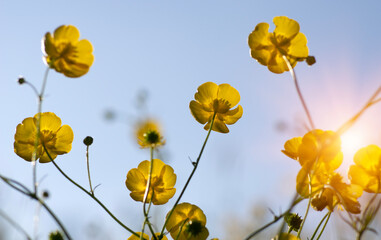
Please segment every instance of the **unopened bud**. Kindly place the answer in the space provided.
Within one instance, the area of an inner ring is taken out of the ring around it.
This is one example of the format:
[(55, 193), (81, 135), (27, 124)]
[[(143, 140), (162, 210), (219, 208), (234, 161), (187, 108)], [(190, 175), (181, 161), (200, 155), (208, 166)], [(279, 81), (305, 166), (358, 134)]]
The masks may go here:
[(83, 141), (83, 142), (86, 146), (90, 146), (93, 142), (93, 138), (91, 136), (87, 136)]

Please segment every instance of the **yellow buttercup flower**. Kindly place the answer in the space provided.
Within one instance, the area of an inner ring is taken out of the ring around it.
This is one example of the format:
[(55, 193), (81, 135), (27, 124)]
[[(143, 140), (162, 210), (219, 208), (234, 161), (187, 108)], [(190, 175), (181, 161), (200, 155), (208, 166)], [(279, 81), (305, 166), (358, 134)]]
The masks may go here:
[(242, 107), (239, 104), (237, 108), (231, 109), (238, 104), (240, 100), (240, 96), (239, 92), (228, 84), (222, 84), (218, 85), (212, 82), (207, 82), (198, 87), (198, 91), (195, 95), (195, 102), (193, 99), (190, 103), (190, 109), (192, 114), (197, 121), (202, 124), (206, 124), (204, 128), (205, 130), (209, 130), (212, 119), (215, 114), (215, 118), (212, 130), (223, 133), (228, 133), (229, 129), (227, 128), (226, 124), (230, 125), (235, 123), (242, 117), (243, 111)]
[(326, 207), (331, 213), (336, 205), (341, 205), (349, 212), (356, 214), (360, 213), (360, 204), (357, 199), (362, 195), (362, 190), (359, 186), (352, 184), (348, 184), (344, 183), (342, 177), (339, 173), (319, 171), (307, 178), (306, 175), (307, 174), (306, 169), (302, 168), (299, 173), (297, 177), (297, 190), (300, 195), (307, 198), (312, 196), (311, 206), (318, 211), (322, 211)]
[(354, 159), (355, 165), (351, 166), (348, 173), (352, 183), (358, 185), (362, 187), (364, 191), (371, 193), (381, 193), (381, 148), (375, 145), (369, 145), (369, 146), (362, 148), (355, 153)]
[(316, 129), (309, 132), (302, 137), (293, 138), (287, 141), (284, 146), (285, 149), (281, 151), (291, 158), (297, 160), (302, 167), (312, 170), (311, 168), (323, 168), (328, 171), (332, 171), (338, 168), (341, 164), (343, 159), (343, 155), (341, 149), (341, 140), (338, 134), (332, 131), (325, 131)]
[(138, 123), (136, 127), (136, 137), (139, 145), (143, 148), (152, 147), (156, 147), (165, 144), (165, 140), (164, 142), (162, 135), (161, 137), (161, 132), (159, 124), (155, 121), (151, 119), (146, 120)]
[[(176, 176), (172, 167), (163, 163), (160, 159), (153, 159), (153, 165), (150, 188), (147, 198), (147, 202), (152, 201), (153, 204), (157, 205), (161, 205), (167, 203), (169, 199), (173, 197), (176, 191), (174, 187), (176, 180)], [(149, 172), (150, 163), (147, 159), (139, 164), (137, 168), (132, 169), (128, 172), (126, 181), (125, 183), (127, 188), (131, 191), (130, 195), (135, 201), (139, 201), (143, 202), (144, 195), (146, 190)]]
[[(44, 144), (53, 160), (59, 155), (68, 153), (71, 149), (74, 136), (71, 127), (67, 125), (61, 125), (61, 119), (51, 112), (41, 113), (40, 124), (40, 135), (36, 153), (36, 161), (38, 158), (41, 163), (51, 162), (49, 158), (44, 150), (43, 146)], [(18, 124), (15, 135), (14, 150), (17, 155), (28, 161), (32, 161), (32, 156), (35, 149), (35, 142), (37, 131), (37, 121), (38, 113), (33, 118), (31, 117), (24, 119), (21, 124)]]
[[(205, 240), (209, 235), (208, 229), (205, 227), (206, 223), (206, 217), (202, 210), (198, 206), (187, 203), (182, 203), (177, 205), (170, 218), (167, 223), (166, 228), (171, 235), (173, 239), (184, 240)], [(168, 217), (169, 212), (166, 216)]]
[[(126, 240), (140, 240), (140, 237), (134, 236), (136, 235), (132, 235)], [(149, 236), (148, 235), (144, 233), (143, 235), (143, 239), (146, 240), (150, 239), (149, 238)], [(161, 240), (168, 240), (168, 239), (164, 234), (163, 237), (162, 236)], [(160, 233), (155, 233), (156, 237), (160, 236)], [(137, 232), (137, 234), (141, 235), (141, 232)], [(154, 240), (154, 237), (152, 237), (151, 240)]]
[(282, 56), (286, 56), (292, 67), (295, 67), (297, 61), (304, 61), (308, 56), (307, 40), (304, 34), (299, 32), (300, 28), (299, 24), (294, 20), (284, 16), (274, 17), (273, 21), (276, 27), (273, 33), (269, 33), (269, 23), (259, 23), (254, 30), (249, 36), (248, 43), (251, 50), (251, 56), (261, 64), (267, 66), (270, 71), (274, 73), (282, 73), (290, 70)]
[(49, 67), (54, 69), (58, 72), (63, 73), (65, 76), (74, 78), (82, 76), (88, 72), (94, 60), (94, 57), (92, 53), (93, 49), (92, 44), (86, 39), (79, 40), (80, 34), (77, 28), (71, 25), (62, 25), (55, 30), (54, 34), (46, 33), (42, 41), (42, 50), (44, 54), (44, 60)]

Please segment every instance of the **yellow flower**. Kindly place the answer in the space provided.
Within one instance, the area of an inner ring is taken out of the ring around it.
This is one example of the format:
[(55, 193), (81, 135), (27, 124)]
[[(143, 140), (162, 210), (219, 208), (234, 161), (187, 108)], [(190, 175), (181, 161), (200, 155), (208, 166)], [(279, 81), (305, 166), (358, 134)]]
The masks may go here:
[(207, 82), (198, 87), (198, 91), (195, 95), (195, 102), (193, 99), (190, 103), (190, 109), (192, 114), (197, 121), (202, 124), (206, 124), (204, 128), (205, 130), (209, 130), (212, 119), (215, 113), (216, 114), (212, 130), (223, 133), (228, 133), (229, 129), (227, 128), (226, 124), (231, 125), (238, 121), (241, 117), (243, 113), (243, 108), (239, 105), (236, 109), (231, 109), (236, 106), (240, 100), (240, 96), (239, 92), (228, 84), (222, 84), (218, 85), (212, 82)]
[[(132, 235), (126, 240), (140, 240), (140, 237), (134, 236), (136, 235)], [(143, 239), (146, 240), (150, 239), (149, 238), (149, 236), (148, 235), (144, 233), (143, 235)], [(161, 240), (168, 240), (168, 239), (164, 234)], [(159, 233), (155, 233), (156, 237), (157, 237), (161, 234)], [(137, 232), (137, 234), (141, 235), (141, 232)], [(151, 240), (154, 240), (154, 237), (152, 237)]]
[(42, 49), (44, 53), (44, 60), (49, 67), (54, 69), (58, 72), (63, 73), (65, 76), (74, 78), (82, 76), (88, 72), (94, 60), (94, 57), (92, 53), (93, 49), (92, 44), (86, 39), (79, 40), (80, 34), (77, 28), (71, 25), (62, 25), (55, 30), (54, 34), (46, 33), (42, 41)]
[(369, 146), (362, 148), (355, 153), (354, 159), (355, 165), (352, 165), (349, 170), (349, 177), (352, 183), (358, 185), (362, 187), (364, 191), (371, 193), (381, 193), (381, 150), (379, 146), (373, 145), (369, 145)]
[(317, 129), (309, 132), (302, 137), (304, 138), (299, 137), (290, 139), (285, 143), (283, 153), (289, 157), (298, 161), (302, 167), (312, 170), (312, 166), (315, 169), (319, 168), (323, 168), (328, 171), (332, 171), (338, 168), (341, 164), (343, 159), (343, 155), (341, 151), (341, 139), (335, 132), (331, 131), (325, 131)]
[[(171, 216), (168, 221), (166, 228), (170, 233), (173, 239), (177, 239), (178, 234), (180, 234), (178, 240), (204, 240), (210, 235), (206, 227), (205, 228), (206, 222), (206, 217), (201, 209), (195, 205), (187, 203), (182, 203), (177, 205)], [(168, 217), (169, 212), (166, 216)]]
[(159, 125), (156, 121), (149, 119), (146, 120), (138, 123), (136, 127), (136, 137), (139, 145), (143, 148), (151, 147), (155, 147), (166, 144), (161, 135), (161, 131)]
[[(174, 187), (176, 180), (176, 176), (172, 167), (163, 163), (160, 159), (153, 159), (153, 165), (151, 181), (150, 187), (147, 199), (147, 203), (151, 200), (153, 204), (157, 205), (161, 205), (167, 203), (169, 199), (173, 197), (176, 191)], [(127, 188), (131, 191), (130, 195), (135, 201), (139, 201), (143, 202), (143, 200), (148, 179), (150, 163), (147, 159), (139, 164), (137, 168), (132, 169), (128, 172), (126, 181), (125, 183)]]
[[(74, 136), (71, 127), (67, 125), (61, 125), (61, 119), (51, 112), (46, 112), (41, 114), (40, 123), (40, 135), (37, 147), (36, 158), (42, 163), (50, 162), (49, 158), (44, 150), (43, 145), (46, 147), (53, 160), (58, 156), (70, 152), (72, 145), (71, 146)], [(37, 121), (38, 113), (33, 118), (31, 117), (24, 119), (21, 124), (18, 124), (15, 135), (14, 150), (17, 155), (28, 161), (32, 161), (32, 156), (35, 149), (35, 142), (37, 131)]]
[(299, 240), (301, 239), (296, 236), (290, 233), (281, 233), (279, 238), (279, 235), (278, 235), (274, 238), (271, 239), (273, 240)]
[(308, 56), (307, 40), (304, 34), (299, 32), (300, 28), (298, 22), (285, 16), (274, 17), (273, 21), (276, 27), (273, 33), (269, 33), (269, 23), (259, 23), (254, 30), (249, 36), (248, 43), (251, 50), (251, 56), (261, 64), (267, 66), (270, 71), (274, 73), (282, 73), (290, 70), (282, 56), (286, 56), (292, 67), (295, 67), (297, 61), (304, 61)]
[[(297, 177), (297, 190), (300, 195), (307, 198), (312, 196), (311, 206), (318, 211), (321, 211), (325, 208), (332, 212), (337, 204), (341, 205), (349, 212), (356, 214), (360, 213), (360, 204), (357, 199), (362, 195), (362, 190), (359, 186), (352, 184), (348, 184), (344, 183), (342, 177), (339, 173), (319, 171), (312, 175), (308, 178), (306, 175), (307, 174), (306, 169), (302, 168), (299, 173)], [(309, 184), (309, 178), (312, 183)]]

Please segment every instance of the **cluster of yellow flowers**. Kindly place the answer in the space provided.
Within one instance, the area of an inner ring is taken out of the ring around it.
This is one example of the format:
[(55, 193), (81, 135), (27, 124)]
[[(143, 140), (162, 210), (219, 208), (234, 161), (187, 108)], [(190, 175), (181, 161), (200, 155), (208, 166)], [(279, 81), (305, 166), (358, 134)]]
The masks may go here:
[[(153, 157), (154, 149), (165, 144), (160, 128), (156, 122), (151, 119), (137, 124), (136, 139), (141, 148), (149, 148), (151, 152), (150, 159), (140, 162), (138, 166), (127, 172), (125, 183), (132, 199), (143, 203), (145, 219), (142, 231), (133, 233), (127, 240), (150, 239), (144, 231), (146, 225), (150, 228), (152, 239), (167, 239), (164, 229), (176, 240), (206, 240), (209, 235), (204, 212), (197, 206), (186, 202), (178, 203), (196, 169), (206, 142), (211, 132), (229, 133), (228, 125), (236, 123), (243, 115), (239, 92), (227, 83), (219, 85), (210, 81), (199, 86), (189, 106), (192, 116), (209, 132), (196, 163), (193, 161), (194, 169), (178, 199), (166, 216), (162, 232), (155, 233), (150, 225), (149, 216), (146, 204), (163, 205), (176, 195), (175, 185), (177, 178), (173, 168), (162, 161)], [(361, 212), (359, 197), (365, 192), (377, 194), (381, 192), (381, 148), (375, 145), (370, 145), (359, 150), (354, 157), (354, 164), (350, 167), (348, 175), (351, 183), (346, 183), (337, 171), (343, 161), (340, 134), (333, 131), (325, 131), (318, 129), (312, 129), (302, 137), (293, 138), (285, 142), (283, 153), (300, 164), (301, 168), (296, 178), (296, 191), (303, 198), (309, 198), (309, 205), (318, 211), (325, 209), (332, 213), (337, 206), (351, 214), (357, 214)], [(273, 33), (268, 32), (269, 24), (260, 22), (248, 38), (251, 56), (275, 74), (293, 70), (297, 62), (306, 61), (311, 65), (315, 59), (308, 55), (307, 40), (304, 34), (299, 32), (300, 28), (296, 21), (283, 16), (274, 18), (275, 29)], [(26, 118), (16, 127), (14, 150), (16, 154), (27, 161), (46, 163), (53, 161), (59, 155), (70, 153), (74, 136), (71, 126), (62, 125), (60, 118), (51, 112), (38, 113), (33, 117)], [(92, 44), (87, 40), (79, 40), (79, 30), (72, 25), (58, 27), (53, 34), (47, 32), (41, 44), (47, 66), (68, 77), (80, 77), (88, 72), (94, 60)], [(290, 231), (286, 233), (279, 233), (275, 239), (299, 239), (300, 231), (296, 237)], [(92, 189), (90, 194), (94, 199), (94, 193)]]

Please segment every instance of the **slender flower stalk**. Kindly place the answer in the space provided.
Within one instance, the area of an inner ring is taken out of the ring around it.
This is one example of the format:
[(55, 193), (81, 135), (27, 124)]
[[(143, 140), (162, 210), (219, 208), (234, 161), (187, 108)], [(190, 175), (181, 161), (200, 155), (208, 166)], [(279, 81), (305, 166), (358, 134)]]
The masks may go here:
[(162, 237), (166, 226), (174, 210), (180, 201), (183, 195), (193, 176), (197, 168), (199, 163), (205, 147), (208, 140), (213, 127), (214, 122), (216, 115), (216, 113), (214, 113), (210, 125), (206, 138), (203, 144), (198, 157), (197, 158), (196, 162), (192, 162), (192, 163), (194, 167), (183, 188), (179, 196), (174, 205), (169, 213), (163, 226), (160, 235), (160, 237)]
[(314, 240), (314, 238), (320, 228), (320, 227), (323, 223), (326, 218), (331, 214), (330, 210), (322, 219), (316, 228), (310, 240)]
[[(41, 89), (39, 94), (38, 95), (38, 112), (36, 126), (36, 136), (34, 144), (34, 150), (32, 156), (32, 160), (33, 176), (33, 180), (34, 192), (36, 195), (38, 187), (37, 176), (37, 167), (36, 163), (37, 157), (37, 150), (40, 138), (40, 128), (41, 124), (40, 124), (42, 108), (43, 98), (44, 100), (44, 94), (47, 82), (49, 70), (51, 68), (47, 67), (44, 76)], [(33, 86), (32, 89), (36, 90)]]
[(295, 86), (300, 100), (302, 104), (308, 119), (311, 129), (315, 129), (315, 126), (309, 111), (305, 101), (302, 95), (298, 82), (295, 72), (291, 64), (285, 55), (283, 55), (283, 59), (284, 59), (289, 69), (291, 75), (294, 81)]
[(138, 234), (129, 228), (124, 224), (117, 218), (113, 215), (109, 209), (96, 197), (80, 185), (69, 177), (55, 162), (52, 158), (48, 151), (48, 150), (44, 144), (43, 146), (45, 151), (47, 155), (53, 164), (62, 175), (73, 184), (88, 195), (100, 205), (110, 216), (114, 220), (121, 226), (128, 231), (134, 235), (138, 237), (140, 237), (139, 234)]
[(92, 185), (90, 173), (89, 158), (89, 146), (90, 145), (86, 146), (86, 156), (87, 168), (88, 176), (90, 191), (91, 194), (94, 195), (94, 191), (92, 187)]
[(332, 212), (329, 212), (325, 222), (321, 231), (319, 235), (316, 240), (319, 240), (322, 235), (322, 233), (323, 233), (328, 222), (330, 218)]

